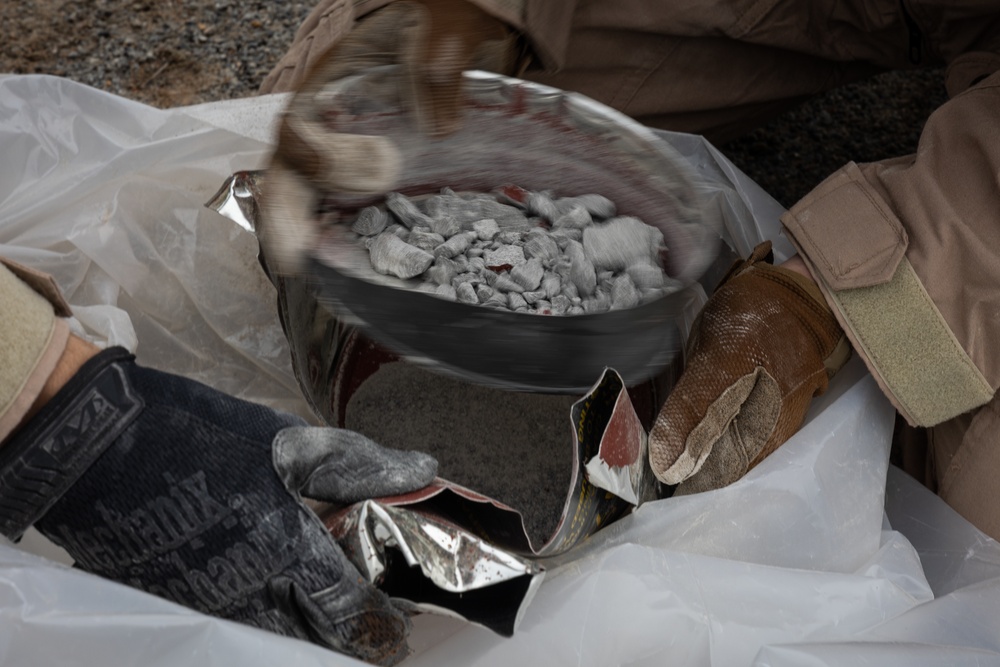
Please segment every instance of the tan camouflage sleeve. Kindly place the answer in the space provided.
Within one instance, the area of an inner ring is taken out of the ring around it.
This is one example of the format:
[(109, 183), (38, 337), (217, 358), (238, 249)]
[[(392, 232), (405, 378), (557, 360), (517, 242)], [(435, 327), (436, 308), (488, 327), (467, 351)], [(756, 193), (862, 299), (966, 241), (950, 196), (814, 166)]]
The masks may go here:
[(71, 314), (50, 277), (0, 258), (0, 329), (0, 439), (0, 443), (10, 434), (28, 412), (58, 361), (67, 343), (69, 329), (63, 317)]
[[(393, 0), (320, 0), (298, 30), (290, 48), (264, 80), (259, 90), (260, 94), (294, 91), (316, 59), (351, 29), (355, 21), (388, 4)], [(577, 0), (468, 0), (525, 35), (539, 64), (547, 69), (556, 69), (560, 65), (566, 45)]]
[(994, 213), (1000, 192), (1000, 141), (1000, 75), (999, 71), (945, 103), (926, 122), (916, 154), (874, 163), (849, 164), (828, 178), (781, 217), (786, 231), (810, 268), (852, 344), (903, 417), (912, 425), (931, 427), (990, 402), (1000, 386), (1000, 356), (992, 342), (1000, 337), (997, 285), (1000, 281), (1000, 240)]

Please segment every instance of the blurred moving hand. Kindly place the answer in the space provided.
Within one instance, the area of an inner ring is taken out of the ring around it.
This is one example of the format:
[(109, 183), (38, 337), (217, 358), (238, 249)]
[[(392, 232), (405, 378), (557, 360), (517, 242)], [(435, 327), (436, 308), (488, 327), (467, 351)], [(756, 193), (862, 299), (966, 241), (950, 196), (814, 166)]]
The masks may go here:
[(771, 242), (759, 244), (748, 259), (734, 264), (693, 324), (686, 353), (686, 368), (655, 421), (649, 440), (650, 460), (655, 476), (667, 485), (680, 485), (676, 493), (692, 493), (718, 488), (736, 481), (794, 434), (801, 425), (812, 398), (826, 391), (829, 380), (850, 358), (850, 345), (818, 287), (802, 274), (772, 264)]
[(306, 426), (299, 418), (227, 396), (189, 379), (138, 366), (124, 349), (113, 348), (89, 357), (42, 408), (0, 448), (0, 532), (16, 540), (31, 524), (73, 556), (77, 567), (207, 613), (313, 642), (375, 664), (393, 664), (406, 656), (409, 619), (355, 569), (316, 515), (304, 505), (301, 495), (342, 505), (423, 488), (436, 476), (437, 462), (426, 454), (385, 449), (355, 432)]
[(430, 136), (452, 132), (460, 121), (462, 72), (473, 67), (508, 74), (514, 73), (518, 60), (517, 35), (508, 26), (465, 0), (399, 0), (362, 19), (351, 32), (321, 55), (293, 96), (280, 124), (277, 144), (264, 187), (263, 223), (258, 233), (268, 267), (281, 275), (300, 271), (304, 251), (310, 247), (316, 231), (314, 221), (320, 191), (369, 194), (388, 192), (397, 180), (402, 164), (397, 148), (385, 137), (332, 133), (321, 121), (325, 85), (379, 66), (400, 65), (400, 76), (395, 79), (398, 97), (415, 113), (420, 128)]

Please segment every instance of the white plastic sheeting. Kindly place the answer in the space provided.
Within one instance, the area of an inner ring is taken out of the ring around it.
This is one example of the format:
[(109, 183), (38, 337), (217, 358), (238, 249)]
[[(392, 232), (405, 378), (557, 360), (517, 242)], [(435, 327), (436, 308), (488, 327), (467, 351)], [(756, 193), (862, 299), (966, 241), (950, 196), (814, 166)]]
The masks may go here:
[[(886, 464), (894, 412), (856, 358), (839, 374), (797, 435), (743, 480), (716, 492), (649, 503), (553, 563), (515, 636), (507, 640), (457, 620), (426, 616), (417, 618), (408, 665), (663, 665), (1000, 664), (1000, 548), (913, 481)], [(103, 344), (123, 344), (135, 350), (140, 362), (199, 379), (230, 393), (308, 415), (292, 376), (271, 289), (257, 265), (253, 236), (202, 206), (231, 172), (264, 166), (273, 120), (284, 98), (266, 97), (163, 111), (52, 77), (0, 77), (0, 253), (54, 274), (74, 307), (74, 329)], [(313, 646), (197, 614), (150, 596), (78, 572), (30, 551), (53, 553), (33, 534), (18, 547), (0, 543), (0, 661), (20, 665), (348, 665), (356, 662)], [(730, 238), (742, 255), (761, 237), (775, 237), (780, 207), (699, 137), (663, 133), (700, 171), (715, 203), (730, 216)]]

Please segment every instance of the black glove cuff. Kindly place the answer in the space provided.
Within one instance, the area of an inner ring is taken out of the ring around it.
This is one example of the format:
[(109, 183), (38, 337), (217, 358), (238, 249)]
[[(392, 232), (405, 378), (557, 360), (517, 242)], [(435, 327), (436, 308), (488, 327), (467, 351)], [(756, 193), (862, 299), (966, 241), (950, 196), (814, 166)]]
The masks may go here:
[(144, 404), (141, 398), (132, 391), (120, 362), (133, 360), (133, 355), (123, 348), (115, 347), (103, 351), (88, 360), (60, 391), (0, 450), (0, 532), (15, 541), (54, 505), (140, 412)]

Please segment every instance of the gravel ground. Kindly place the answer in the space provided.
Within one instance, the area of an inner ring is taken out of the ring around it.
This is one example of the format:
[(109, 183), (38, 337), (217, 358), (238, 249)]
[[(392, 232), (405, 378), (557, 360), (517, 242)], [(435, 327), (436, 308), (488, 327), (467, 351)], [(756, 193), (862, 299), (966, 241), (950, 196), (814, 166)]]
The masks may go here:
[(886, 73), (865, 81), (844, 86), (812, 99), (747, 135), (720, 147), (728, 158), (786, 207), (792, 205), (832, 172), (851, 160), (860, 163), (905, 155), (915, 152), (921, 131), (928, 116), (947, 99), (942, 69)]
[(0, 71), (20, 73), (42, 73), (66, 77), (113, 93), (164, 108), (253, 95), (266, 75), (290, 45), (295, 32), (315, 2), (311, 1), (225, 0), (23, 0), (19, 2), (0, 1)]

